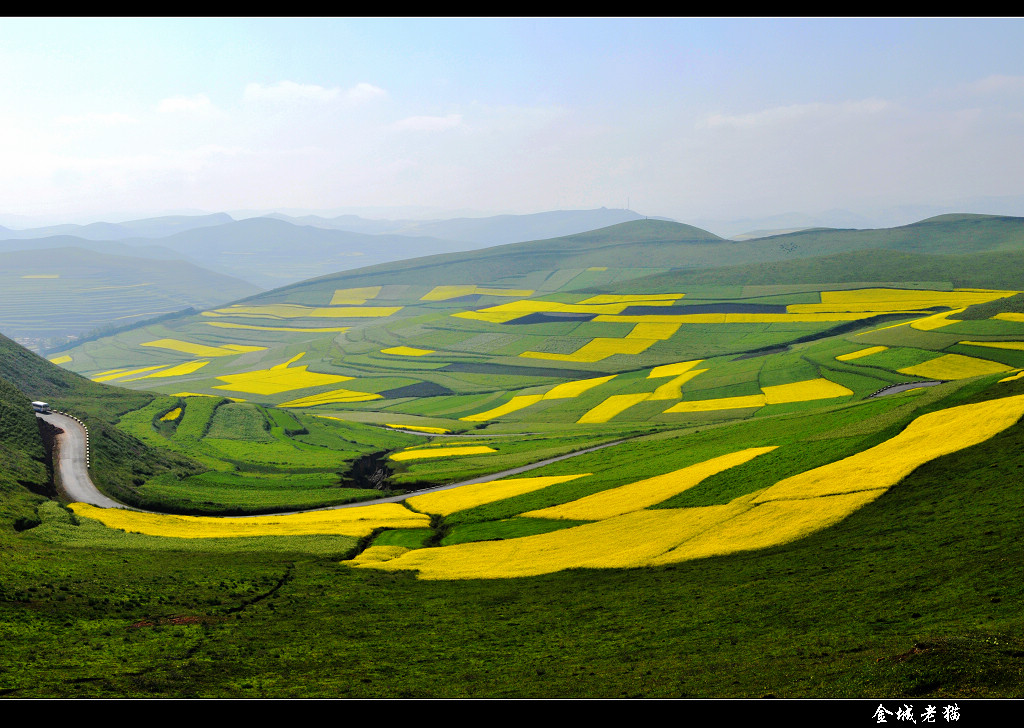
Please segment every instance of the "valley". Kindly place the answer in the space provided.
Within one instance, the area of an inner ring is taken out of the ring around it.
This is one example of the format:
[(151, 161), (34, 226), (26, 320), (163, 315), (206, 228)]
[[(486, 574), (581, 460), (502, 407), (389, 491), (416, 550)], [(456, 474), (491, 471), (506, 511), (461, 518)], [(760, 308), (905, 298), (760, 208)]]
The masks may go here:
[[(0, 691), (9, 696), (367, 697), (1019, 697), (1021, 681), (1017, 564), (1024, 399), (1024, 218), (948, 214), (892, 230), (808, 230), (737, 242), (666, 220), (633, 220), (590, 231), (344, 270), (207, 304), (37, 356), (2, 339), (2, 446), (11, 466), (2, 479), (3, 621), (10, 647), (0, 667)], [(54, 497), (44, 429), (35, 434), (30, 398), (78, 416), (90, 427), (91, 475), (107, 496), (138, 510), (101, 508)]]

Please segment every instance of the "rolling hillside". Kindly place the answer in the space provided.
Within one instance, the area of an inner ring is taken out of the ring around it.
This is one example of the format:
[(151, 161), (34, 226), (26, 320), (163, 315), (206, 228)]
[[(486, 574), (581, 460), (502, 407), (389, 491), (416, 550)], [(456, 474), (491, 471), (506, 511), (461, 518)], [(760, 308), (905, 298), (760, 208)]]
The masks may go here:
[[(846, 253), (697, 271), (691, 262), (754, 248), (674, 223), (641, 220), (582, 235), (427, 258), (323, 277), (76, 347), (62, 363), (94, 381), (61, 371), (6, 342), (1, 374), (34, 398), (65, 397), (109, 426), (106, 468), (127, 460), (105, 489), (164, 514), (143, 514), (72, 504), (69, 512), (24, 490), (9, 490), (30, 519), (0, 533), (0, 544), (17, 555), (0, 595), (0, 611), (18, 636), (0, 667), (0, 687), (10, 695), (538, 697), (1017, 697), (1023, 672), (1016, 548), (1021, 535), (1018, 451), (1024, 446), (1024, 323), (1016, 275), (969, 260), (1013, 260), (1014, 224), (971, 218), (921, 223), (912, 240), (902, 231), (846, 236)], [(57, 671), (47, 646), (60, 643), (89, 656), (70, 674)], [(964, 238), (980, 252), (970, 256), (900, 250), (910, 244), (947, 252)], [(405, 491), (405, 505), (357, 501)], [(357, 507), (306, 513), (281, 513), (338, 503)], [(441, 491), (427, 488), (471, 479), (484, 481)]]
[(192, 307), (204, 308), (256, 293), (259, 288), (236, 278), (213, 272), (180, 260), (159, 260), (105, 254), (76, 247), (0, 252), (0, 331), (12, 338), (52, 343), (83, 335), (102, 327), (122, 327), (138, 321)]

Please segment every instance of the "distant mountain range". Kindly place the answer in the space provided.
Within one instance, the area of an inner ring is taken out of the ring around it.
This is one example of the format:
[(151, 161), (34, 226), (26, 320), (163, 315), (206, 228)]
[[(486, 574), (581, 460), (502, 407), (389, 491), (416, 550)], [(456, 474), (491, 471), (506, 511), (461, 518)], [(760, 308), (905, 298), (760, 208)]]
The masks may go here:
[(312, 216), (299, 218), (277, 215), (236, 220), (225, 214), (190, 217), (179, 216), (161, 217), (116, 224), (66, 225), (18, 231), (0, 229), (0, 250), (37, 250), (71, 245), (107, 254), (167, 259), (178, 258), (226, 275), (235, 276), (262, 288), (272, 288), (329, 273), (410, 258), (482, 248), (498, 244), (551, 238), (605, 227), (628, 220), (644, 219), (634, 211), (600, 209), (596, 210), (547, 212), (530, 215), (503, 215), (493, 217), (427, 221), (385, 221), (346, 216), (331, 219)]
[(345, 271), (262, 294), (268, 301), (304, 286), (323, 288), (391, 284), (447, 285), (512, 278), (536, 271), (598, 267), (639, 270), (699, 270), (748, 264), (772, 264), (857, 251), (880, 250), (947, 256), (1024, 250), (1024, 218), (980, 215), (942, 215), (900, 227), (869, 230), (816, 228), (747, 240), (729, 240), (694, 226), (662, 220), (638, 220), (564, 237), (504, 245), (478, 250), (422, 257)]
[[(340, 287), (392, 283), (443, 285), (497, 280), (536, 272), (597, 267), (621, 270), (621, 279), (669, 272), (787, 261), (875, 249), (948, 256), (1024, 249), (1024, 218), (983, 215), (942, 215), (899, 227), (876, 229), (838, 229), (817, 227), (732, 241), (695, 226), (662, 219), (643, 219), (631, 211), (600, 210), (394, 224), (405, 232), (369, 233), (302, 224), (273, 216), (225, 222), (226, 215), (204, 216), (194, 220), (161, 217), (118, 226), (150, 234), (111, 240), (92, 240), (70, 235), (0, 240), (0, 254), (5, 290), (0, 300), (0, 331), (11, 336), (45, 338), (84, 334), (91, 330), (190, 307), (208, 307), (258, 294), (262, 290), (311, 285)], [(484, 241), (526, 235), (529, 231), (569, 229), (624, 215), (633, 219), (576, 232), (495, 245)], [(408, 234), (425, 230), (460, 236), (460, 240)], [(373, 221), (323, 218), (319, 224), (361, 224)], [(157, 237), (157, 231), (178, 231)]]
[(98, 222), (85, 225), (67, 224), (19, 230), (14, 230), (0, 226), (0, 240), (25, 239), (36, 239), (65, 235), (87, 240), (122, 240), (130, 238), (160, 238), (191, 229), (225, 224), (234, 221), (229, 214), (222, 213), (208, 215), (194, 216), (168, 216), (117, 223)]
[(502, 215), (478, 218), (464, 218), (433, 220), (371, 220), (352, 215), (327, 218), (316, 216), (292, 217), (274, 213), (268, 216), (298, 224), (316, 227), (374, 234), (388, 234), (431, 237), (474, 244), (476, 246), (488, 246), (563, 236), (600, 228), (645, 217), (630, 210), (601, 208), (594, 210), (554, 211), (525, 215)]

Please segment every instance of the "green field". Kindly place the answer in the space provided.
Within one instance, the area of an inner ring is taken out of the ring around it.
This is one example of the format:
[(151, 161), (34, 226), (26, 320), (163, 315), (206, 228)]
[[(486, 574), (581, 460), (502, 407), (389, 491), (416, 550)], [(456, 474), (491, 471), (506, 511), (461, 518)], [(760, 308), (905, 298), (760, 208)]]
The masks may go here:
[[(11, 466), (1, 475), (0, 542), (6, 570), (0, 589), (0, 622), (8, 647), (0, 661), (0, 691), (11, 697), (1022, 697), (1018, 553), (1024, 398), (1024, 333), (998, 314), (1016, 312), (1015, 282), (968, 267), (957, 280), (940, 242), (960, 225), (983, 255), (1012, 255), (1004, 220), (967, 217), (860, 236), (877, 246), (924, 235), (923, 254), (892, 253), (893, 262), (849, 252), (740, 269), (618, 268), (671, 229), (661, 223), (562, 239), (516, 267), (496, 253), (453, 254), (406, 271), (398, 264), (296, 284), (243, 302), (84, 343), (58, 368), (5, 341), (0, 383), (1, 448)], [(94, 479), (109, 495), (157, 514), (107, 513), (59, 503), (51, 482), (52, 464), (26, 404), (31, 397), (83, 416), (91, 431)], [(941, 361), (942, 384), (875, 398), (887, 386), (936, 378), (899, 371)], [(807, 234), (827, 254), (853, 244), (850, 230)], [(404, 505), (357, 505), (387, 495), (404, 495)], [(491, 482), (431, 492), (434, 487), (490, 476)], [(316, 514), (273, 514), (352, 504)], [(693, 246), (718, 245), (690, 230)]]

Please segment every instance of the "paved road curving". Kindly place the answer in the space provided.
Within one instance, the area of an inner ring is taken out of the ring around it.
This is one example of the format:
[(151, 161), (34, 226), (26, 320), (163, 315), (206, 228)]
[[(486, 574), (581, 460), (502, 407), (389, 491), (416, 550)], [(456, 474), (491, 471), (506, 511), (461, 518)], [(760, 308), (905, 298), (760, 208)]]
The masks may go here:
[(55, 437), (54, 460), (55, 472), (59, 490), (73, 502), (82, 502), (105, 508), (131, 508), (102, 494), (91, 480), (86, 463), (86, 450), (87, 434), (83, 425), (73, 418), (63, 414), (52, 413), (36, 415), (64, 432)]
[(909, 383), (890, 385), (870, 395), (869, 398), (872, 398), (891, 395), (914, 389), (935, 386), (946, 383), (944, 380), (932, 380), (928, 381), (914, 382)]
[[(118, 502), (102, 494), (91, 480), (86, 464), (86, 431), (83, 425), (72, 417), (56, 413), (36, 415), (64, 431), (56, 437), (54, 462), (59, 488), (72, 502), (82, 502), (100, 507), (141, 510)], [(381, 503), (399, 502), (418, 495), (499, 479), (531, 470), (553, 463), (619, 444), (625, 440), (617, 440), (523, 466), (455, 483), (430, 488), (402, 495), (310, 510), (326, 510), (357, 507)], [(281, 511), (285, 513), (310, 511)], [(236, 516), (233, 518), (244, 518), (252, 516)]]
[[(48, 415), (36, 415), (52, 425), (64, 431), (56, 436), (53, 455), (53, 465), (59, 490), (74, 503), (85, 503), (102, 508), (122, 508), (133, 511), (140, 511), (103, 495), (92, 481), (86, 463), (86, 428), (75, 418), (52, 413)], [(582, 455), (626, 441), (615, 440), (539, 462), (446, 485), (439, 485), (403, 495), (323, 508), (309, 509), (313, 511), (328, 511), (340, 508), (354, 508), (382, 503), (398, 503), (407, 499), (441, 490), (504, 478)], [(310, 511), (282, 511), (282, 513), (307, 513)], [(254, 516), (227, 516), (233, 518), (251, 518)]]
[(400, 495), (336, 506), (315, 510), (338, 509), (393, 502), (400, 502), (416, 496), (459, 487), (463, 486), (487, 482), (515, 475), (545, 466), (549, 464), (578, 456), (625, 442), (627, 440), (617, 440), (530, 464), (450, 484), (432, 487)]

